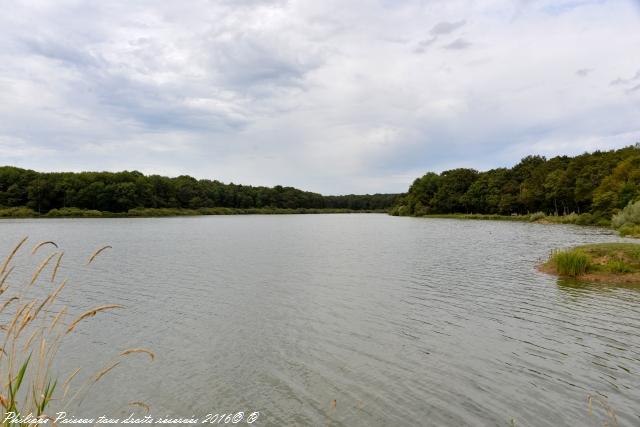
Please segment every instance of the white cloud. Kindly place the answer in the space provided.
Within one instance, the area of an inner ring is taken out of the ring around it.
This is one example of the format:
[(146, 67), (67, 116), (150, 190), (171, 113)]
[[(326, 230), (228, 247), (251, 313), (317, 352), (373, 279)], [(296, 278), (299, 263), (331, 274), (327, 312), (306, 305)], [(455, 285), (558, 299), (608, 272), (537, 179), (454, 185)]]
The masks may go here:
[(189, 8), (179, 1), (134, 1), (84, 2), (68, 1), (41, 3), (14, 2), (0, 18), (3, 34), (0, 44), (0, 154), (5, 162), (42, 170), (132, 169), (161, 174), (187, 174), (249, 184), (283, 184), (326, 193), (404, 191), (415, 176), (429, 169), (463, 166), (483, 168), (510, 165), (529, 152), (551, 155), (632, 144), (640, 137), (638, 62), (640, 12), (632, 0), (604, 2), (593, 0), (388, 1), (230, 0), (191, 2)]

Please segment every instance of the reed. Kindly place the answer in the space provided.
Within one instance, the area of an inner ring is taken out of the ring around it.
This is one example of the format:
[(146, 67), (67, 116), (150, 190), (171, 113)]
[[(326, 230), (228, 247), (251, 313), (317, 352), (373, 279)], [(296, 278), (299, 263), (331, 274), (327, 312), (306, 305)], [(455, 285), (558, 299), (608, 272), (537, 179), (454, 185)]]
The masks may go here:
[[(92, 386), (121, 364), (124, 358), (134, 354), (146, 354), (152, 361), (156, 355), (149, 350), (139, 348), (127, 349), (120, 352), (103, 368), (99, 369), (82, 384), (72, 386), (80, 370), (76, 369), (62, 381), (58, 381), (58, 375), (54, 370), (55, 360), (63, 340), (83, 322), (106, 311), (125, 308), (117, 304), (106, 304), (91, 308), (77, 315), (68, 323), (67, 318), (71, 316), (69, 307), (60, 303), (58, 299), (68, 282), (66, 278), (58, 282), (57, 276), (61, 268), (63, 253), (55, 242), (47, 241), (36, 243), (29, 256), (35, 256), (49, 248), (55, 251), (45, 255), (31, 276), (17, 285), (14, 277), (8, 278), (15, 271), (13, 263), (27, 240), (26, 236), (13, 249), (0, 265), (0, 406), (2, 410), (1, 426), (25, 426), (37, 424), (37, 420), (51, 419), (47, 414), (53, 401), (58, 406), (65, 408), (77, 398), (87, 393)], [(87, 264), (94, 262), (99, 255), (110, 246), (103, 246), (91, 255)], [(148, 405), (138, 401), (138, 406), (148, 411)], [(51, 270), (50, 275), (44, 273), (47, 269)], [(69, 393), (73, 386), (75, 393)]]
[(87, 262), (87, 265), (91, 264), (92, 261), (101, 253), (105, 250), (108, 249), (112, 248), (111, 247), (110, 245), (105, 245), (107, 246), (104, 246), (95, 251), (90, 257)]
[(558, 274), (571, 277), (576, 277), (586, 273), (590, 267), (590, 257), (580, 250), (572, 249), (574, 250), (558, 251), (554, 252), (551, 257), (551, 262), (554, 266)]

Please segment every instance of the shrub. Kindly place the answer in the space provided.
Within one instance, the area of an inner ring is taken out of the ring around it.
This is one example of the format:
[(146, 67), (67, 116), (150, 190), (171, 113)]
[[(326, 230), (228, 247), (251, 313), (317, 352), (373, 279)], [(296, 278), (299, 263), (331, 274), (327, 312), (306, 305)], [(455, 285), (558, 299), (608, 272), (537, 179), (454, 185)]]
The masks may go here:
[(37, 213), (33, 210), (29, 208), (25, 207), (11, 207), (9, 208), (0, 209), (0, 217), (32, 217), (37, 216)]
[(580, 225), (592, 225), (596, 223), (596, 219), (592, 214), (588, 213), (583, 213), (585, 214), (580, 214), (576, 219), (575, 224)]
[(64, 207), (66, 208), (54, 209), (50, 210), (45, 216), (52, 217), (100, 217), (104, 214), (102, 212), (95, 210), (89, 210), (72, 207)]
[(570, 212), (572, 213), (565, 215), (561, 217), (561, 221), (560, 222), (564, 224), (576, 224), (579, 219), (579, 215), (574, 212)]
[(565, 215), (558, 215), (546, 216), (545, 220), (552, 223), (561, 224), (575, 224), (579, 221), (581, 216), (573, 212)]
[(413, 215), (416, 216), (423, 216), (428, 214), (429, 212), (428, 208), (423, 205), (423, 204), (419, 202), (415, 204)]
[(551, 261), (560, 275), (564, 275), (572, 277), (578, 276), (587, 272), (590, 266), (590, 259), (588, 255), (578, 250), (560, 251), (554, 252), (551, 258)]
[(531, 214), (529, 218), (530, 221), (533, 222), (543, 219), (547, 216), (546, 215), (544, 212), (536, 212), (532, 214)]
[(625, 225), (640, 225), (640, 201), (634, 202), (636, 203), (631, 202), (621, 211), (612, 217), (611, 224), (614, 229), (619, 229)]
[(411, 215), (411, 213), (408, 206), (404, 205), (393, 207), (390, 213), (393, 216), (407, 216)]
[(635, 237), (640, 237), (640, 225), (625, 224), (618, 229), (620, 235), (624, 237), (624, 236)]

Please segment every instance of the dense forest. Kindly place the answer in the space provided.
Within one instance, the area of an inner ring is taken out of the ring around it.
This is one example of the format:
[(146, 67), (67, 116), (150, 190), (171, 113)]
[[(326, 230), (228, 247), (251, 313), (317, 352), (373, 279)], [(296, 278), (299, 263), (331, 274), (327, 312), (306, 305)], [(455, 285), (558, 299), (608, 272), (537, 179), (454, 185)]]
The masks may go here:
[(385, 194), (327, 196), (290, 187), (277, 186), (273, 187), (249, 186), (183, 176), (173, 178), (156, 175), (146, 176), (137, 171), (111, 172), (79, 172), (44, 173), (8, 166), (0, 167), (0, 208), (23, 209), (27, 211), (15, 211), (17, 215), (60, 213), (73, 209), (120, 214), (148, 209), (164, 210), (202, 210), (218, 208), (277, 210), (310, 210), (390, 211), (393, 215), (466, 214), (520, 215), (541, 212), (548, 215), (580, 214), (591, 217), (586, 222), (598, 223), (598, 219), (609, 219), (632, 201), (640, 199), (640, 143), (617, 150), (597, 151), (572, 157), (560, 156), (547, 159), (541, 156), (528, 156), (511, 168), (498, 168), (483, 172), (465, 168), (448, 170), (438, 174), (430, 172), (415, 180), (405, 195)]
[(550, 215), (577, 214), (588, 214), (595, 218), (609, 218), (615, 213), (640, 197), (640, 142), (635, 145), (612, 151), (597, 151), (572, 157), (560, 156), (547, 159), (541, 156), (528, 156), (511, 168), (498, 168), (483, 172), (465, 168), (449, 170), (438, 174), (430, 172), (415, 180), (407, 194), (400, 198), (392, 213), (398, 215), (416, 215), (461, 213), (494, 214), (507, 215), (540, 212)]
[(292, 209), (337, 209), (360, 210), (385, 210), (394, 205), (397, 195), (391, 194), (327, 196), (290, 187), (276, 186), (272, 188), (220, 183), (214, 180), (198, 180), (187, 175), (172, 178), (156, 175), (146, 176), (136, 171), (116, 172), (44, 173), (8, 166), (0, 167), (0, 208), (26, 207), (41, 215), (55, 209), (72, 208), (118, 213), (140, 208), (198, 209), (219, 207), (245, 209), (253, 208)]

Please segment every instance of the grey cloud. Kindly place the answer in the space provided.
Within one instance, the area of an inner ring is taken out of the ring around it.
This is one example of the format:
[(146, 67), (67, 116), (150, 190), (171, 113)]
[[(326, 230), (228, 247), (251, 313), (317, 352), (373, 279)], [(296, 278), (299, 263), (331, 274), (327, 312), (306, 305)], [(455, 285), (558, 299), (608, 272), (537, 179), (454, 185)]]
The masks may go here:
[(268, 45), (257, 37), (249, 38), (244, 37), (221, 43), (216, 43), (211, 46), (214, 52), (210, 60), (222, 84), (229, 85), (243, 91), (259, 86), (285, 86), (298, 85), (306, 73), (319, 66), (320, 62), (317, 58), (311, 55), (306, 56), (295, 53), (276, 45)]
[(640, 70), (636, 72), (636, 73), (633, 77), (625, 79), (623, 78), (618, 77), (618, 78), (610, 82), (610, 86), (623, 85), (628, 84), (640, 79)]
[(440, 22), (433, 26), (430, 32), (433, 36), (444, 35), (449, 34), (453, 32), (466, 24), (465, 19), (460, 21), (452, 22)]
[(638, 84), (627, 90), (627, 93), (631, 93), (640, 91), (640, 84)]
[(453, 50), (463, 50), (468, 48), (471, 47), (472, 43), (464, 39), (460, 38), (458, 38), (452, 42), (443, 46), (444, 49)]
[(438, 36), (423, 40), (419, 42), (414, 50), (415, 53), (424, 53), (429, 46), (430, 46), (437, 41), (438, 37), (436, 37)]
[(576, 75), (580, 77), (585, 77), (589, 75), (593, 70), (594, 69), (590, 69), (582, 68), (584, 69), (579, 69), (576, 71)]
[[(428, 47), (435, 43), (440, 37), (450, 34), (466, 24), (466, 20), (461, 20), (454, 22), (445, 22), (447, 21), (440, 22), (433, 26), (430, 31), (431, 37), (425, 39), (419, 42), (418, 43), (413, 52), (416, 53), (424, 53)], [(444, 47), (448, 49), (465, 49), (471, 45), (461, 39), (458, 39)]]
[(98, 61), (95, 57), (80, 49), (71, 42), (64, 42), (48, 39), (44, 39), (40, 37), (31, 37), (22, 39), (22, 43), (27, 51), (33, 54), (42, 56), (51, 59), (68, 63), (75, 66), (86, 66), (97, 65)]

